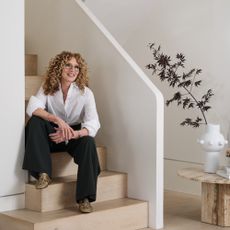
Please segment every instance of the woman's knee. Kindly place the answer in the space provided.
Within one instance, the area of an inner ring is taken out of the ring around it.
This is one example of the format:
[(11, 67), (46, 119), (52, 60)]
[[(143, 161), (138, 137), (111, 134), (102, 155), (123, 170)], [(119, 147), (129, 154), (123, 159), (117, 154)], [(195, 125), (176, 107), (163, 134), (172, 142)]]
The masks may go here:
[(34, 115), (29, 119), (28, 124), (28, 125), (32, 126), (31, 125), (35, 126), (33, 125), (37, 126), (35, 125), (40, 125), (45, 123), (45, 120), (37, 116), (34, 116)]
[(83, 144), (94, 145), (95, 145), (95, 139), (93, 137), (89, 136), (82, 136), (84, 137), (80, 137), (82, 138), (80, 139)]
[(28, 132), (34, 131), (39, 132), (39, 130), (44, 130), (48, 131), (49, 129), (48, 121), (46, 121), (43, 119), (37, 116), (32, 116), (28, 122), (26, 126), (26, 131), (30, 131)]

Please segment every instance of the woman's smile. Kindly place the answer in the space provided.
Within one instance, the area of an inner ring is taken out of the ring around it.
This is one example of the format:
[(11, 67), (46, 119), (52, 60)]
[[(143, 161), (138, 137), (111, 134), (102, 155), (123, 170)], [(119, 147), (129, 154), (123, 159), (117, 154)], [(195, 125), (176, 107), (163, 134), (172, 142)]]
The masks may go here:
[(62, 82), (71, 82), (71, 83), (75, 81), (77, 77), (77, 76), (79, 73), (79, 66), (75, 58), (71, 58), (65, 65), (63, 69), (62, 76)]

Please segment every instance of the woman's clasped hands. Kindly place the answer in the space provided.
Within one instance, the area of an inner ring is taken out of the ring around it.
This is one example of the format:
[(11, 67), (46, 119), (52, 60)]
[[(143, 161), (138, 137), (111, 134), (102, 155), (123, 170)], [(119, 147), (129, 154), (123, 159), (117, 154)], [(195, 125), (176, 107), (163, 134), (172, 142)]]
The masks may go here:
[(55, 123), (59, 126), (57, 128), (55, 127), (56, 132), (49, 134), (50, 139), (57, 144), (65, 141), (69, 141), (71, 139), (75, 138), (76, 134), (74, 130), (64, 121), (60, 118), (56, 118), (56, 121), (53, 123)]

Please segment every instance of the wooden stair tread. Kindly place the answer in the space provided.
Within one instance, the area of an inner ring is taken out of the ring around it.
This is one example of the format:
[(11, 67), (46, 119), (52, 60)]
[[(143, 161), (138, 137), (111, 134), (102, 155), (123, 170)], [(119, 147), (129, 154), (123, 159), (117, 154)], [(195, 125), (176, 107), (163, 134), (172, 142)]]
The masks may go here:
[(29, 100), (29, 99), (31, 96), (36, 94), (42, 83), (44, 79), (44, 77), (42, 76), (30, 75), (32, 76), (25, 76), (25, 100)]
[[(75, 206), (76, 204), (75, 198), (76, 186), (76, 175), (72, 175), (61, 178), (55, 178), (53, 182), (46, 188), (41, 190), (35, 188), (34, 183), (26, 184), (26, 195), (25, 200), (26, 208), (32, 210), (42, 212), (52, 211), (66, 208)], [(107, 171), (102, 171), (98, 178), (97, 189), (97, 201), (95, 202), (100, 202), (110, 200), (123, 198), (127, 197), (127, 173), (122, 173)]]
[(28, 75), (37, 75), (37, 66), (38, 58), (36, 54), (25, 54), (25, 74)]
[(44, 77), (40, 75), (25, 75), (25, 78), (28, 79), (40, 79), (38, 80), (43, 79), (44, 79)]
[(141, 230), (154, 230), (151, 228), (141, 228), (143, 229), (138, 229)]
[[(77, 207), (73, 207), (59, 210), (42, 213), (40, 212), (33, 211), (26, 209), (22, 209), (4, 212), (0, 214), (0, 221), (1, 219), (1, 215), (5, 215), (14, 219), (18, 219), (24, 221), (32, 223), (38, 223), (52, 221), (59, 219), (72, 217), (83, 216), (91, 216), (96, 214), (100, 212), (107, 211), (107, 210), (123, 208), (129, 206), (135, 206), (142, 205), (146, 206), (146, 210), (147, 208), (147, 202), (128, 198), (124, 198), (120, 199), (112, 200), (101, 202), (100, 202), (93, 204), (94, 210), (95, 211), (89, 214), (84, 214), (80, 213)], [(137, 208), (137, 212), (139, 212), (138, 210)], [(102, 217), (103, 219), (103, 214)]]
[[(58, 184), (63, 183), (75, 182), (76, 180), (76, 175), (68, 175), (70, 176), (59, 177), (61, 178), (56, 178), (52, 179), (52, 183), (48, 186), (50, 187), (50, 186)], [(126, 175), (126, 173), (125, 173), (110, 171), (104, 170), (106, 171), (101, 171), (100, 176), (99, 174), (99, 178), (107, 177), (109, 176), (112, 177), (110, 176), (124, 175), (122, 174)], [(32, 181), (28, 183), (27, 182), (26, 186), (34, 186), (35, 182), (36, 181)], [(45, 191), (44, 189), (43, 191)]]

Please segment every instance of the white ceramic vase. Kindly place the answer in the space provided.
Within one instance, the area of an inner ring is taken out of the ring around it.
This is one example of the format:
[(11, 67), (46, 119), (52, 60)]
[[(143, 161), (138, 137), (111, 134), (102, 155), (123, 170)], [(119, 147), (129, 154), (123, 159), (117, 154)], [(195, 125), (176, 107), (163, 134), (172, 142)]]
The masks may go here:
[(211, 124), (207, 124), (205, 128), (205, 132), (204, 132), (199, 140), (199, 142), (205, 152), (204, 169), (205, 172), (210, 173), (216, 173), (219, 167), (219, 159), (220, 153), (221, 151), (228, 142), (220, 132), (220, 125)]

